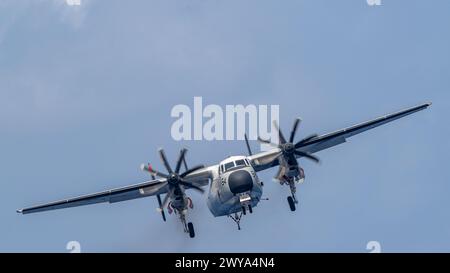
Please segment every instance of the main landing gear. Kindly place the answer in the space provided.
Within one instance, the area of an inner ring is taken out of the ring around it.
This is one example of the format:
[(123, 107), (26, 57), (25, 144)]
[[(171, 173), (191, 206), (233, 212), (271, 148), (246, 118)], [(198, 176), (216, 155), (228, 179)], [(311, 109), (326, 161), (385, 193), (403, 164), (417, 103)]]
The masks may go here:
[[(191, 199), (192, 198), (186, 197), (186, 202), (188, 202), (183, 204), (185, 205), (179, 206), (178, 206), (172, 202), (172, 201), (168, 203), (167, 207), (169, 214), (176, 213), (174, 214), (178, 215), (184, 229), (184, 232), (189, 234), (190, 238), (194, 238), (195, 237), (195, 233), (193, 223), (189, 222), (186, 221), (186, 217), (188, 209), (193, 209), (193, 203)], [(163, 213), (163, 217), (165, 221), (165, 217)]]
[(289, 206), (291, 211), (295, 211), (296, 209), (296, 205), (294, 200), (292, 196), (288, 196), (287, 199)]
[(180, 219), (184, 227), (184, 232), (188, 233), (190, 238), (194, 238), (195, 237), (195, 233), (193, 224), (192, 222), (188, 222), (187, 224), (186, 219), (184, 213), (180, 213)]
[(187, 226), (190, 238), (194, 238), (195, 237), (195, 233), (193, 224), (190, 222), (187, 224)]
[(292, 178), (286, 178), (285, 176), (285, 180), (284, 182), (289, 185), (291, 196), (288, 196), (287, 199), (289, 206), (289, 207), (291, 211), (295, 211), (296, 209), (296, 205), (298, 204), (298, 200), (296, 196), (296, 187), (295, 182), (296, 184), (296, 179)]

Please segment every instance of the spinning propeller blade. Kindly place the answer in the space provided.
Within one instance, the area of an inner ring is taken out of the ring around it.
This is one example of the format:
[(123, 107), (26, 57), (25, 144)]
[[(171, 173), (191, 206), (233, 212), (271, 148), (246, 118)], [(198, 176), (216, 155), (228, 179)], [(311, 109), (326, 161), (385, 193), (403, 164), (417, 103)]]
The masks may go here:
[(162, 203), (160, 195), (158, 193), (157, 197), (159, 208), (160, 211), (164, 222), (165, 220), (166, 222), (166, 219), (164, 209), (162, 206)]
[(168, 162), (163, 149), (161, 147), (158, 151), (161, 159), (165, 167), (168, 172), (169, 173), (173, 173), (172, 169), (171, 168), (169, 163)]
[(273, 122), (275, 129), (278, 130), (279, 138), (279, 144), (272, 143), (271, 141), (263, 139), (258, 136), (258, 141), (262, 143), (268, 144), (272, 146), (277, 147), (282, 151), (273, 155), (262, 160), (261, 159), (261, 164), (268, 164), (272, 162), (278, 158), (278, 157), (283, 156), (287, 159), (293, 154), (298, 155), (296, 156), (304, 157), (317, 163), (321, 162), (318, 157), (308, 153), (298, 150), (303, 144), (307, 143), (318, 136), (317, 134), (313, 134), (309, 136), (302, 139), (294, 144), (293, 142), (301, 120), (299, 117), (294, 122), (292, 129), (290, 133), (289, 142), (287, 142), (276, 121)]
[[(161, 182), (160, 189), (167, 186), (167, 192), (162, 202), (159, 193), (157, 196), (158, 204), (159, 206), (158, 211), (160, 211), (164, 221), (166, 221), (165, 213), (164, 210), (167, 206), (170, 200), (174, 195), (176, 191), (179, 192), (180, 187), (178, 186), (182, 185), (187, 188), (191, 188), (201, 193), (204, 193), (204, 189), (203, 189), (198, 185), (183, 178), (200, 169), (204, 168), (204, 165), (199, 165), (190, 169), (187, 169), (187, 165), (185, 159), (185, 155), (188, 149), (182, 149), (177, 160), (175, 170), (172, 169), (162, 148), (161, 147), (158, 151), (161, 160), (163, 164), (169, 173), (169, 174), (162, 173), (152, 168), (151, 164), (142, 164), (141, 169), (150, 173), (152, 177), (152, 180), (156, 180), (156, 177), (160, 177), (164, 179)], [(182, 164), (184, 164), (186, 171), (181, 174), (179, 174)]]

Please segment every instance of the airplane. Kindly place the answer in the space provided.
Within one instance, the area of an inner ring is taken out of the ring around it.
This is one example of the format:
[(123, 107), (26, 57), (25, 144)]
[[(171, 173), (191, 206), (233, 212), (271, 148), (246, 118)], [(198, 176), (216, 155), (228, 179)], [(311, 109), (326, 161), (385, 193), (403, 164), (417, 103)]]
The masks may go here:
[[(63, 200), (17, 210), (18, 213), (25, 214), (106, 202), (113, 203), (151, 196), (156, 196), (158, 201), (158, 210), (161, 214), (164, 221), (166, 221), (164, 209), (179, 216), (181, 222), (184, 227), (184, 232), (188, 233), (191, 238), (195, 237), (194, 225), (186, 220), (188, 211), (193, 208), (192, 200), (186, 195), (186, 190), (192, 189), (201, 193), (205, 192), (203, 188), (209, 186), (206, 204), (214, 217), (227, 216), (237, 224), (239, 231), (241, 218), (248, 212), (253, 214), (253, 208), (257, 206), (260, 201), (265, 200), (262, 196), (264, 183), (259, 178), (257, 173), (270, 168), (278, 166), (276, 178), (282, 184), (288, 184), (292, 190), (288, 200), (291, 210), (295, 210), (295, 183), (304, 180), (304, 172), (297, 162), (298, 158), (305, 158), (318, 162), (318, 158), (314, 154), (320, 151), (345, 143), (348, 138), (379, 126), (428, 108), (432, 103), (425, 103), (333, 132), (320, 135), (314, 134), (302, 139), (294, 144), (294, 139), (300, 120), (296, 120), (288, 140), (286, 140), (276, 124), (280, 136), (278, 145), (259, 138), (259, 141), (275, 146), (270, 150), (253, 154), (246, 135), (245, 139), (249, 155), (231, 156), (214, 165), (207, 166), (201, 165), (188, 169), (185, 158), (186, 149), (181, 150), (174, 170), (169, 164), (163, 149), (159, 149), (159, 155), (167, 173), (157, 171), (149, 164), (141, 164), (141, 170), (148, 172), (152, 176), (152, 180), (137, 184)], [(180, 174), (183, 163), (185, 171)], [(166, 194), (162, 202), (160, 196)]]

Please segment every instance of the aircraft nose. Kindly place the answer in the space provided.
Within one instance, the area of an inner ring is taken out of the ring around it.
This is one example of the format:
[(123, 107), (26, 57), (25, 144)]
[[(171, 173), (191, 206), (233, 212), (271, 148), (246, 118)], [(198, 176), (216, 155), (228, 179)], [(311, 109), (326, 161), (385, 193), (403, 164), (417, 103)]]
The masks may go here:
[(244, 170), (238, 170), (231, 173), (228, 178), (228, 182), (231, 192), (234, 194), (245, 192), (251, 190), (253, 186), (253, 181), (252, 177), (249, 172), (248, 172)]

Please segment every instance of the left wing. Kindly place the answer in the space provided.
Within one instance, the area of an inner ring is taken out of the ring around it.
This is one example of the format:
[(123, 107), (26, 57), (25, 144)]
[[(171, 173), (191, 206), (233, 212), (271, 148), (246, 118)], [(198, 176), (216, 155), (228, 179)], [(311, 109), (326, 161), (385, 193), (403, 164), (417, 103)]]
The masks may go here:
[(51, 210), (74, 207), (106, 202), (112, 203), (135, 199), (160, 194), (166, 193), (166, 187), (160, 187), (164, 180), (154, 180), (138, 184), (114, 189), (101, 192), (58, 201), (40, 205), (17, 210), (18, 213), (26, 214)]
[[(432, 103), (426, 103), (394, 113), (390, 114), (365, 122), (330, 133), (315, 137), (296, 147), (296, 149), (303, 152), (312, 154), (346, 142), (346, 139), (353, 136), (374, 128), (417, 112), (428, 108)], [(256, 171), (260, 171), (279, 165), (278, 159), (273, 159), (279, 156), (280, 148), (276, 148), (266, 152), (259, 153), (249, 157), (253, 163)]]
[[(157, 195), (163, 194), (167, 193), (166, 179), (159, 179), (105, 191), (62, 200), (45, 204), (35, 206), (17, 210), (18, 213), (26, 214), (73, 207), (102, 203), (113, 203)], [(214, 166), (210, 166), (198, 170), (190, 174), (185, 177), (186, 180), (195, 182), (195, 184), (202, 187), (208, 185), (210, 177), (212, 179), (212, 172), (218, 167)]]

